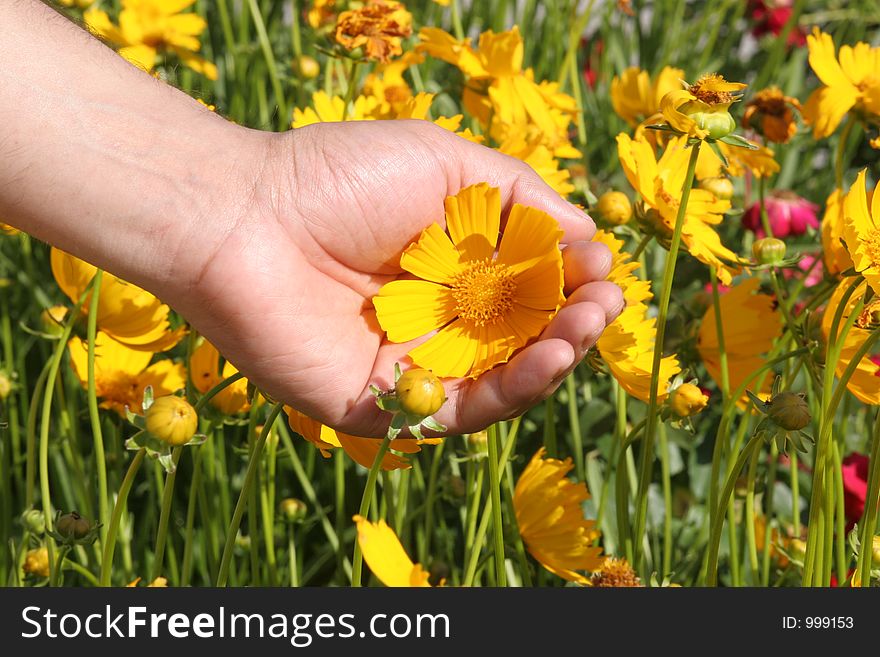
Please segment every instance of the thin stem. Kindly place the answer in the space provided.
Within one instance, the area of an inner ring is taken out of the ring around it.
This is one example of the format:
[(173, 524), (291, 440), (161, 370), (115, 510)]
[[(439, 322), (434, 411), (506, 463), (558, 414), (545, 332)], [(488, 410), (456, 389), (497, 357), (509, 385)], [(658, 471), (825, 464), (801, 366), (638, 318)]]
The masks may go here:
[(654, 438), (659, 418), (658, 407), (660, 366), (662, 358), (666, 325), (677, 258), (681, 242), (682, 230), (700, 148), (702, 142), (698, 141), (692, 147), (671, 242), (665, 266), (656, 327), (656, 335), (653, 353), (648, 411), (646, 429), (642, 448), (635, 521), (633, 567), (638, 569), (642, 542), (647, 518), (648, 492), (652, 476), (653, 467)]
[[(289, 120), (287, 104), (282, 87), (271, 45), (257, 0), (247, 0), (249, 5), (256, 29), (259, 43), (265, 59), (279, 112), (278, 126), (280, 130), (286, 129)], [(295, 22), (299, 17), (294, 17)]]
[(572, 441), (572, 447), (574, 454), (575, 469), (577, 476), (580, 481), (584, 481), (586, 476), (584, 464), (584, 457), (583, 438), (580, 423), (580, 418), (578, 410), (578, 393), (574, 372), (566, 378), (566, 388), (568, 399), (568, 406), (569, 422)]
[(163, 490), (162, 500), (154, 553), (154, 559), (151, 580), (154, 580), (161, 575), (167, 538), (167, 532), (173, 498), (174, 485), (176, 481), (177, 467), (183, 452), (183, 446), (177, 446), (172, 451), (172, 457), (173, 469), (167, 474)]
[(241, 372), (237, 372), (221, 381), (210, 389), (198, 400), (194, 406), (194, 408), (197, 414), (201, 411), (212, 398), (237, 381), (243, 378), (244, 376)]
[(234, 544), (241, 522), (244, 513), (248, 504), (249, 493), (259, 466), (263, 448), (267, 438), (278, 416), (283, 409), (283, 403), (277, 403), (273, 407), (253, 448), (243, 484), (228, 528), (219, 571), (216, 583), (216, 587), (225, 587), (227, 583)]
[(131, 462), (119, 489), (108, 529), (107, 536), (103, 546), (100, 580), (100, 585), (104, 587), (109, 586), (110, 582), (113, 559), (118, 530), (121, 518), (126, 505), (128, 495), (136, 475), (144, 458), (145, 452), (143, 448), (138, 450)]
[(490, 490), (490, 499), (492, 503), (492, 511), (495, 571), (496, 577), (496, 586), (503, 587), (507, 585), (505, 561), (503, 527), (501, 511), (501, 500), (499, 462), (498, 427), (496, 423), (488, 427), (488, 446)]
[(860, 550), (858, 567), (854, 577), (854, 582), (857, 577), (862, 587), (870, 586), (870, 573), (872, 562), (872, 542), (876, 531), (877, 521), (878, 500), (880, 500), (880, 412), (878, 412), (875, 423), (872, 441), (872, 447), (869, 462), (868, 485), (862, 517), (859, 524), (860, 528)]
[[(389, 448), (391, 441), (390, 428), (379, 448), (369, 471), (367, 481), (363, 492), (358, 514), (364, 518), (368, 518), (376, 483), (383, 459)], [(355, 539), (352, 561), (352, 576), (351, 583), (352, 587), (360, 587), (363, 562), (363, 556), (359, 540)]]
[(342, 121), (346, 121), (350, 110), (349, 108), (355, 94), (358, 80), (357, 76), (360, 64), (359, 62), (353, 60), (349, 72), (348, 81), (348, 85), (344, 101)]
[(854, 116), (850, 114), (845, 123), (840, 135), (837, 146), (835, 160), (835, 181), (838, 189), (843, 189), (844, 167), (844, 161), (848, 139), (855, 122)]

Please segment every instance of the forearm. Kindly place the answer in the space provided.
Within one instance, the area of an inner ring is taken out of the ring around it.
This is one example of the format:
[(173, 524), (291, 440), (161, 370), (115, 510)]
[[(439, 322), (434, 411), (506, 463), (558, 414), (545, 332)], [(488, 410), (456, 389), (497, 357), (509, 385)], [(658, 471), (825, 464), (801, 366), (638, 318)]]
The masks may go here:
[(263, 157), (258, 134), (230, 124), (189, 97), (132, 66), (80, 28), (36, 0), (10, 0), (0, 10), (0, 182), (0, 219), (159, 294), (197, 274), (212, 250), (233, 227), (251, 190), (241, 189), (257, 180)]

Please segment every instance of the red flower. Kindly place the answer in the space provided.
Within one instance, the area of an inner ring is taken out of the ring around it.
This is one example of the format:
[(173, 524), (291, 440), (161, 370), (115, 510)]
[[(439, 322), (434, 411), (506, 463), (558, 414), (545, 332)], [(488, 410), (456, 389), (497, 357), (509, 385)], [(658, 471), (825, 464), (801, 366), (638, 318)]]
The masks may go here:
[[(754, 24), (751, 32), (756, 38), (768, 34), (779, 36), (792, 13), (792, 0), (749, 0), (749, 10)], [(788, 45), (803, 46), (806, 42), (806, 33), (796, 24), (789, 33), (787, 41)]]
[[(766, 209), (771, 229), (775, 238), (783, 239), (788, 236), (798, 236), (804, 234), (809, 226), (814, 229), (819, 229), (819, 221), (817, 217), (818, 206), (787, 190), (774, 190), (765, 200)], [(765, 237), (760, 216), (760, 203), (755, 203), (743, 214), (742, 223), (745, 228), (756, 233), (758, 237)]]
[(861, 519), (864, 510), (867, 492), (867, 484), (869, 461), (868, 457), (857, 453), (853, 453), (845, 458), (842, 463), (842, 472), (844, 495), (845, 514), (847, 521), (847, 532)]
[(586, 50), (586, 55), (583, 70), (584, 80), (588, 87), (594, 88), (596, 84), (598, 76), (597, 70), (600, 66), (600, 60), (604, 47), (603, 41), (600, 38), (593, 42), (588, 42), (586, 38), (582, 38), (580, 44), (581, 48)]

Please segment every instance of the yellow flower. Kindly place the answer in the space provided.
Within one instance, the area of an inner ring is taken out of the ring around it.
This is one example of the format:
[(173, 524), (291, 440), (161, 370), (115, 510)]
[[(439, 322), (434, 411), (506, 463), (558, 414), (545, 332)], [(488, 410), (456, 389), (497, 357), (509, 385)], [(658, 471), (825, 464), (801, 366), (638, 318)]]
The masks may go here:
[(122, 0), (122, 10), (119, 15), (119, 25), (113, 24), (106, 12), (96, 9), (87, 10), (83, 16), (90, 31), (120, 47), (119, 54), (132, 63), (148, 71), (153, 70), (158, 52), (172, 52), (187, 66), (213, 80), (217, 80), (217, 69), (215, 65), (196, 54), (200, 47), (199, 37), (208, 25), (197, 13), (180, 13), (194, 4), (195, 0)]
[(389, 62), (392, 57), (402, 55), (402, 39), (412, 34), (412, 17), (403, 4), (389, 0), (369, 0), (368, 4), (358, 9), (342, 12), (337, 19), (336, 32), (336, 41), (348, 50), (363, 47), (367, 58), (385, 63)]
[(704, 139), (709, 137), (718, 138), (730, 133), (735, 126), (728, 112), (730, 105), (739, 99), (740, 92), (748, 85), (727, 81), (719, 74), (702, 75), (692, 86), (685, 83), (686, 88), (668, 92), (661, 100), (661, 113), (669, 125), (679, 132), (693, 138)]
[(875, 188), (869, 203), (866, 193), (866, 170), (862, 169), (846, 196), (844, 203), (844, 240), (855, 268), (869, 283), (875, 294), (880, 294), (880, 192), (880, 182)]
[(7, 224), (0, 222), (0, 233), (8, 235), (15, 235), (19, 233), (17, 229)]
[(607, 279), (620, 287), (627, 305), (633, 305), (638, 304), (652, 297), (650, 282), (640, 279), (632, 273), (640, 267), (639, 261), (632, 261), (632, 256), (623, 250), (624, 240), (617, 239), (613, 233), (600, 229), (595, 234), (592, 241), (604, 244), (612, 254), (612, 263)]
[(812, 93), (804, 106), (803, 115), (806, 122), (812, 125), (814, 138), (823, 138), (833, 133), (847, 113), (852, 110), (861, 113), (880, 115), (880, 48), (861, 42), (852, 47), (845, 45), (841, 46), (838, 60), (835, 56), (835, 47), (831, 36), (814, 27), (812, 35), (807, 37), (810, 64), (823, 85)]
[[(285, 406), (285, 410), (288, 415), (288, 422), (291, 429), (316, 446), (325, 458), (330, 457), (330, 450), (340, 448), (356, 462), (366, 468), (370, 468), (381, 445), (382, 439), (358, 437), (337, 431), (312, 419), (290, 407)], [(411, 454), (419, 452), (421, 443), (436, 444), (440, 439), (429, 439), (422, 441), (407, 439), (394, 439), (390, 445), (391, 449)], [(410, 465), (407, 459), (388, 451), (383, 458), (381, 466), (382, 470), (408, 469)]]
[[(597, 342), (598, 351), (608, 366), (611, 373), (628, 394), (647, 403), (650, 397), (650, 387), (654, 347), (656, 339), (656, 319), (647, 317), (647, 307), (641, 303), (629, 306), (607, 327)], [(673, 355), (661, 359), (659, 379), (658, 400), (662, 401), (666, 397), (669, 382), (680, 370), (677, 358)]]
[(760, 91), (747, 103), (743, 118), (743, 126), (748, 129), (753, 126), (768, 140), (775, 143), (787, 143), (797, 132), (797, 124), (794, 111), (801, 111), (800, 102), (795, 98), (785, 96), (778, 87), (773, 86)]
[(525, 131), (516, 132), (511, 131), (505, 141), (496, 150), (521, 160), (530, 165), (546, 183), (562, 196), (566, 196), (572, 193), (575, 189), (570, 181), (571, 175), (569, 171), (559, 168), (559, 163), (549, 148), (542, 144), (537, 140), (529, 142), (525, 136)]
[(29, 549), (26, 554), (25, 560), (23, 566), (24, 573), (37, 575), (41, 577), (50, 577), (48, 548), (44, 547)]
[(514, 493), (513, 504), (520, 533), (528, 551), (544, 568), (566, 580), (587, 585), (590, 579), (578, 571), (594, 571), (602, 564), (601, 547), (591, 547), (599, 536), (595, 523), (583, 517), (582, 503), (590, 498), (585, 483), (574, 483), (565, 477), (574, 466), (570, 458), (563, 461), (545, 457), (545, 450), (542, 446), (535, 454), (518, 479)]
[(590, 582), (594, 587), (641, 587), (642, 585), (638, 576), (626, 560), (609, 557), (604, 559), (599, 569), (592, 576)]
[[(774, 341), (781, 333), (782, 325), (775, 297), (758, 292), (759, 280), (755, 278), (748, 278), (734, 286), (720, 297), (720, 309), (728, 368), (730, 391), (734, 391), (756, 370), (766, 363), (765, 353), (771, 349)], [(697, 347), (706, 370), (719, 387), (721, 386), (721, 366), (714, 305), (710, 305), (701, 321), (697, 341)], [(757, 384), (761, 382), (759, 397), (769, 396), (772, 381), (770, 376), (764, 375), (747, 387), (755, 392)]]
[(409, 342), (436, 330), (436, 335), (407, 352), (415, 364), (443, 377), (474, 377), (509, 359), (515, 351), (537, 337), (555, 315), (564, 300), (562, 292), (562, 261), (559, 243), (562, 232), (556, 220), (539, 210), (517, 204), (513, 206), (499, 244), (501, 209), (500, 190), (481, 183), (462, 190), (445, 201), (447, 233), (436, 223), (425, 229), (417, 242), (407, 247), (399, 262), (402, 269), (416, 276), (418, 280), (395, 280), (383, 286), (373, 300), (379, 323), (393, 343)]
[(75, 6), (79, 8), (85, 8), (94, 3), (96, 0), (58, 0), (60, 4), (67, 7), (71, 7)]
[(506, 141), (511, 130), (518, 133), (525, 130), (527, 141), (538, 140), (552, 151), (555, 157), (579, 158), (580, 154), (569, 142), (568, 131), (577, 111), (576, 103), (572, 97), (559, 91), (559, 84), (549, 82), (536, 83), (531, 69), (523, 70), (523, 43), (518, 27), (497, 34), (490, 30), (481, 34), (478, 49), (472, 47), (468, 38), (460, 41), (441, 29), (426, 27), (419, 32), (421, 43), (417, 49), (459, 67), (466, 77), (463, 101), (465, 108), (478, 119), (482, 127), (499, 143)]
[(409, 558), (394, 531), (382, 519), (377, 523), (372, 523), (359, 515), (353, 517), (357, 527), (358, 541), (365, 561), (373, 573), (387, 587), (429, 587), (429, 573), (422, 569), (421, 564), (414, 564)]
[[(848, 390), (863, 403), (873, 405), (880, 405), (880, 367), (868, 353), (861, 359), (847, 385)], [(840, 356), (835, 366), (836, 376), (841, 377), (862, 345), (872, 332), (855, 324), (850, 329), (844, 341)], [(837, 286), (824, 312), (822, 320), (822, 330), (825, 341), (829, 339), (834, 315), (841, 302), (844, 292), (851, 284), (851, 280), (845, 278)], [(858, 300), (863, 298), (867, 285), (863, 281), (852, 294), (842, 315), (841, 326)]]
[[(102, 277), (97, 314), (97, 326), (109, 337), (132, 349), (153, 353), (167, 350), (177, 344), (186, 332), (185, 326), (172, 331), (168, 319), (170, 308), (147, 291), (105, 272)], [(97, 271), (94, 266), (53, 247), (50, 256), (52, 272), (57, 283), (66, 296), (74, 303), (78, 301)], [(88, 302), (83, 307), (83, 313), (87, 314)]]
[(154, 400), (146, 412), (145, 418), (147, 431), (159, 440), (175, 447), (188, 443), (196, 433), (198, 426), (198, 415), (195, 409), (184, 399), (175, 395), (163, 395)]
[(368, 75), (364, 81), (363, 94), (376, 99), (375, 118), (384, 119), (391, 119), (396, 118), (413, 96), (412, 91), (403, 76), (404, 72), (412, 65), (420, 63), (424, 60), (424, 56), (413, 51), (408, 51), (399, 58), (386, 64), (377, 65), (374, 71)]
[[(163, 577), (156, 577), (151, 583), (147, 584), (147, 588), (153, 587), (158, 588), (168, 588), (167, 579)], [(125, 586), (128, 587), (137, 587), (140, 582), (142, 578), (138, 577), (134, 580)]]
[[(95, 376), (97, 396), (102, 399), (100, 407), (114, 410), (124, 416), (126, 406), (133, 413), (141, 414), (144, 391), (147, 386), (152, 386), (154, 397), (169, 395), (184, 387), (186, 374), (183, 366), (168, 359), (160, 360), (149, 366), (154, 353), (132, 349), (110, 338), (104, 332), (97, 332), (95, 344)], [(86, 341), (74, 336), (68, 344), (72, 368), (85, 389), (88, 383), (87, 368), (88, 346)]]
[(681, 69), (665, 66), (653, 82), (648, 72), (637, 67), (628, 67), (620, 77), (616, 76), (612, 79), (610, 92), (612, 105), (616, 113), (631, 126), (634, 127), (660, 112), (660, 101), (667, 93), (680, 89), (684, 73)]
[[(307, 20), (309, 24), (313, 29), (317, 29), (322, 26), (333, 21), (335, 14), (335, 0), (314, 0), (311, 7), (308, 11), (307, 16)], [(294, 17), (295, 21), (298, 17)]]
[[(239, 371), (228, 361), (223, 364), (222, 373), (219, 367), (220, 354), (210, 342), (204, 339), (202, 343), (192, 353), (189, 364), (190, 376), (194, 386), (202, 394), (206, 393), (216, 385)], [(233, 415), (244, 412), (250, 409), (247, 392), (247, 380), (243, 378), (236, 381), (211, 398), (209, 403), (226, 415)]]
[[(645, 203), (656, 211), (663, 226), (670, 236), (674, 228), (685, 178), (689, 153), (685, 148), (685, 137), (671, 139), (658, 162), (650, 143), (643, 138), (633, 139), (622, 132), (617, 138), (619, 157), (626, 176), (630, 183), (642, 197)], [(691, 189), (682, 230), (682, 241), (691, 255), (707, 265), (716, 267), (719, 278), (724, 284), (729, 284), (735, 274), (739, 273), (740, 268), (732, 263), (742, 262), (735, 253), (723, 246), (719, 237), (712, 227), (722, 221), (724, 213), (730, 209), (730, 202), (716, 197), (709, 191), (701, 189)]]
[(853, 267), (853, 263), (848, 251), (842, 242), (845, 230), (844, 203), (846, 196), (841, 189), (836, 189), (829, 195), (825, 205), (826, 209), (821, 224), (821, 236), (825, 268), (829, 274), (836, 275)]

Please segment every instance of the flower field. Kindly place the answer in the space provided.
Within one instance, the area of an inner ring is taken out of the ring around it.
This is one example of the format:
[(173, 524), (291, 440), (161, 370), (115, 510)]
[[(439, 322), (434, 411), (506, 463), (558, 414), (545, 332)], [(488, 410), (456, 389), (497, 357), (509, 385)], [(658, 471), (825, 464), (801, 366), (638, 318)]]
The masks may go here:
[(550, 395), (476, 433), (453, 436), (439, 420), (450, 390), (488, 378), (557, 325), (551, 322), (578, 298), (562, 222), (544, 210), (518, 203), (487, 181), (451, 189), (432, 224), (412, 234), (387, 264), (394, 272), (361, 310), (364, 321), (402, 356), (386, 372), (391, 385), (371, 385), (385, 437), (351, 435), (308, 416), (315, 406), (275, 398), (251, 382), (179, 313), (151, 293), (4, 223), (0, 238), (0, 582), (7, 586), (509, 586), (514, 587), (877, 586), (880, 581), (880, 192), (880, 11), (875, 0), (546, 0), (59, 0), (58, 9), (128, 60), (239, 126), (278, 133), (330, 122), (423, 122), (526, 163), (558, 194), (588, 211), (624, 304), (573, 371), (551, 382)]

